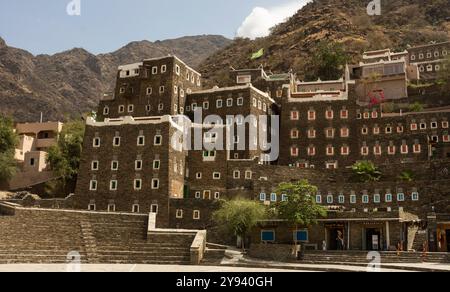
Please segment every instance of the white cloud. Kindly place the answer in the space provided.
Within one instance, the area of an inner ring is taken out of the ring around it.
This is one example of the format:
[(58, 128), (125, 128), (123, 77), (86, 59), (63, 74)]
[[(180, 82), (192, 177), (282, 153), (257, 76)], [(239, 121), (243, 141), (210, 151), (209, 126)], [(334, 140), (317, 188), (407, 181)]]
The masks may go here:
[(259, 7), (255, 7), (251, 13), (244, 21), (239, 28), (237, 32), (237, 37), (246, 37), (252, 39), (268, 36), (270, 32), (270, 28), (278, 24), (284, 22), (288, 18), (293, 15), (301, 8), (311, 0), (297, 0), (277, 6), (268, 8)]

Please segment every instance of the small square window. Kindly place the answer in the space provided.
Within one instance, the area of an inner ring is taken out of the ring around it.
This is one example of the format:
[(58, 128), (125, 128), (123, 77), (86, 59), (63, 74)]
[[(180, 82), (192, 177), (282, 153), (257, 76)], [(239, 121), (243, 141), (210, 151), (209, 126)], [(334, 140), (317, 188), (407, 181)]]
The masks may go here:
[(399, 202), (403, 202), (405, 200), (405, 196), (404, 193), (401, 193), (397, 194), (397, 201)]
[(134, 111), (134, 105), (128, 105), (128, 112), (131, 113)]
[(264, 193), (260, 193), (260, 201), (264, 201), (262, 202), (266, 201), (266, 194)]
[(140, 208), (138, 204), (134, 204), (133, 206), (132, 204), (132, 213), (139, 213)]
[(167, 70), (167, 66), (166, 65), (162, 65), (161, 68), (161, 73), (165, 73)]
[(160, 160), (154, 160), (153, 163), (153, 169), (157, 170), (160, 169)]
[(183, 210), (179, 209), (176, 211), (176, 218), (178, 219), (182, 219), (183, 217)]
[(140, 146), (144, 146), (145, 144), (145, 137), (143, 136), (139, 136), (137, 139), (137, 145)]
[(96, 191), (97, 189), (97, 181), (95, 180), (91, 180), (90, 183), (90, 191)]
[(116, 191), (118, 186), (118, 184), (117, 180), (111, 180), (110, 183), (110, 190), (112, 191)]
[(393, 200), (392, 195), (392, 194), (389, 193), (385, 195), (385, 202), (389, 202), (388, 203), (392, 202), (392, 198)]
[(213, 175), (213, 179), (218, 180), (222, 177), (221, 176), (220, 172), (214, 172)]
[(159, 189), (160, 182), (159, 179), (152, 179), (152, 189)]
[(202, 178), (202, 174), (203, 173), (199, 172), (197, 173), (196, 174), (196, 179), (201, 179)]
[(142, 160), (136, 160), (135, 163), (135, 170), (142, 170), (143, 164)]
[(118, 112), (120, 113), (124, 113), (125, 111), (125, 106), (124, 105), (120, 105), (118, 108)]
[(112, 161), (111, 166), (111, 170), (116, 171), (117, 171), (119, 166), (119, 162), (117, 161)]
[(119, 137), (114, 137), (113, 140), (113, 146), (116, 147), (120, 146), (120, 142), (121, 138)]
[(242, 106), (244, 102), (243, 98), (241, 97), (237, 99), (237, 104), (238, 106)]
[(137, 190), (141, 190), (142, 186), (142, 180), (140, 179), (135, 179), (134, 182), (134, 189)]
[(200, 220), (200, 211), (198, 210), (194, 210), (193, 215), (193, 219), (196, 220)]
[(96, 148), (100, 147), (100, 138), (97, 137), (93, 139), (93, 147)]
[(162, 136), (160, 135), (156, 135), (154, 138), (154, 145), (158, 146), (162, 145)]
[(88, 210), (91, 211), (96, 211), (96, 205), (94, 204), (89, 204), (88, 206)]
[(96, 171), (99, 169), (99, 162), (97, 161), (92, 161), (91, 166), (91, 170)]

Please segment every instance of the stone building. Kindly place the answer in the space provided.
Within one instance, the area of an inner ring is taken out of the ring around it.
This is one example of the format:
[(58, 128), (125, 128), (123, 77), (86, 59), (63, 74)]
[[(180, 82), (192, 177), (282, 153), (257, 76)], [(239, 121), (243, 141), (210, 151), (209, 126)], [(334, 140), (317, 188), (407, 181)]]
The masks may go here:
[(19, 137), (19, 143), (15, 150), (15, 158), (18, 163), (19, 170), (14, 177), (9, 181), (9, 190), (18, 190), (34, 186), (45, 182), (55, 178), (54, 173), (49, 169), (46, 160), (48, 149), (57, 143), (59, 135), (62, 130), (63, 124), (59, 122), (47, 122), (45, 123), (20, 123), (15, 125), (15, 130)]
[[(450, 110), (444, 108), (416, 113), (385, 114), (381, 102), (375, 105), (361, 103), (361, 79), (373, 72), (381, 72), (381, 80), (376, 80), (376, 87), (386, 94), (386, 99), (406, 98), (408, 74), (405, 54), (386, 51), (365, 53), (366, 63), (347, 68), (345, 75), (341, 80), (306, 82), (297, 81), (292, 73), (278, 75), (265, 72), (263, 68), (230, 70), (231, 80), (227, 87), (202, 90), (201, 76), (175, 57), (148, 60), (136, 64), (119, 67), (115, 93), (100, 101), (98, 121), (88, 120), (80, 173), (74, 200), (77, 208), (113, 212), (156, 213), (157, 227), (188, 228), (210, 228), (215, 226), (210, 217), (219, 205), (219, 200), (244, 197), (269, 205), (288, 198), (275, 192), (279, 183), (306, 179), (319, 187), (315, 202), (325, 205), (330, 211), (329, 217), (321, 220), (318, 227), (296, 234), (318, 249), (324, 240), (328, 249), (336, 249), (333, 239), (339, 231), (346, 235), (348, 249), (392, 249), (400, 243), (404, 249), (414, 249), (422, 243), (424, 229), (427, 237), (439, 239), (441, 248), (446, 247), (448, 194), (442, 183), (448, 181), (450, 144), (449, 127)], [(360, 160), (373, 160), (387, 176), (378, 182), (367, 184), (354, 181), (349, 167)], [(284, 228), (280, 222), (269, 222), (258, 231), (261, 239), (273, 229)], [(418, 177), (414, 182), (401, 182), (397, 176), (411, 168)], [(251, 136), (251, 125), (271, 140), (262, 141)], [(293, 240), (291, 233), (285, 230), (278, 237), (285, 241)], [(279, 147), (275, 160), (269, 153), (273, 150), (264, 143)], [(433, 215), (436, 219), (432, 229), (426, 224)], [(279, 115), (279, 128), (270, 118)], [(244, 136), (236, 135), (242, 125)], [(242, 143), (243, 149), (230, 147)], [(220, 147), (220, 137), (225, 147)], [(277, 243), (276, 239), (264, 241)], [(225, 140), (223, 133), (230, 134)]]
[(442, 62), (450, 56), (450, 42), (441, 42), (439, 43), (432, 43), (425, 45), (413, 47), (408, 48), (409, 63), (417, 66), (419, 70), (420, 74), (420, 79), (425, 81), (429, 80), (433, 80), (437, 78), (440, 70), (446, 65)]

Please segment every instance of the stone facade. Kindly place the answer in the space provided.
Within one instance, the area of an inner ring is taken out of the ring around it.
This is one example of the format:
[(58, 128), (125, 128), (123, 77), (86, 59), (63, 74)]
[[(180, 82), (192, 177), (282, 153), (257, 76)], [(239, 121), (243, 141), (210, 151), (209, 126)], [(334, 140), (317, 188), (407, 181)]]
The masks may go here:
[(443, 42), (441, 43), (435, 43), (414, 47), (408, 48), (409, 60), (410, 64), (415, 64), (419, 69), (420, 75), (420, 79), (426, 80), (433, 80), (437, 78), (440, 70), (444, 67), (443, 61), (450, 55), (450, 42)]
[[(321, 220), (319, 226), (309, 229), (310, 238), (309, 243), (319, 248), (325, 240), (328, 249), (335, 248), (332, 238), (341, 230), (348, 240), (347, 249), (376, 249), (367, 242), (376, 235), (378, 239), (377, 249), (393, 249), (399, 242), (406, 249), (418, 242), (417, 235), (431, 210), (449, 214), (446, 185), (449, 180), (449, 110), (439, 109), (416, 113), (385, 114), (382, 105), (361, 105), (358, 81), (350, 67), (342, 79), (333, 81), (299, 82), (292, 73), (278, 75), (265, 72), (263, 68), (246, 70), (231, 70), (229, 87), (202, 90), (200, 76), (175, 57), (167, 57), (119, 67), (116, 91), (112, 99), (105, 98), (100, 103), (98, 121), (88, 120), (80, 173), (74, 200), (77, 208), (115, 212), (156, 213), (157, 228), (213, 228), (212, 214), (220, 205), (220, 199), (244, 197), (269, 205), (284, 199), (282, 194), (277, 194), (276, 189), (279, 183), (306, 179), (320, 188), (315, 200), (330, 209), (329, 217)], [(248, 150), (252, 143), (248, 128), (245, 129), (245, 150), (207, 148), (202, 143), (216, 142), (217, 138), (210, 129), (214, 124), (227, 131), (247, 121), (237, 119), (236, 115), (260, 117), (280, 116), (280, 129), (275, 129), (271, 123), (256, 123), (261, 131), (275, 135), (280, 151), (277, 160), (267, 162), (267, 150)], [(380, 168), (384, 175), (379, 182), (363, 183), (356, 181), (349, 167), (360, 160), (373, 160)], [(393, 53), (386, 59), (376, 60), (383, 65), (399, 62), (405, 70), (405, 56)], [(402, 182), (398, 177), (405, 170), (411, 170), (417, 177), (411, 182)], [(398, 76), (402, 86), (392, 85), (393, 90), (406, 90), (407, 73), (403, 70)], [(190, 141), (171, 139), (180, 130), (191, 134)], [(447, 225), (440, 221), (436, 226), (441, 241)], [(288, 242), (292, 234), (281, 231), (282, 242)], [(378, 82), (380, 86), (390, 84), (389, 77)], [(233, 122), (226, 123), (230, 115), (236, 118)], [(164, 90), (159, 93), (153, 90), (162, 86)], [(193, 122), (185, 126), (180, 120)], [(191, 150), (180, 148), (189, 144)], [(201, 108), (203, 117), (196, 115)], [(365, 75), (363, 63), (361, 74)]]

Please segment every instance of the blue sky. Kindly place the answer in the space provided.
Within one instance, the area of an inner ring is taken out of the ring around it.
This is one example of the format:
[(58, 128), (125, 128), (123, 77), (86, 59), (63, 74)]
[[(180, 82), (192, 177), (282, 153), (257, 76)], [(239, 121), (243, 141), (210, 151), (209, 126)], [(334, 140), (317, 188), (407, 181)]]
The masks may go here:
[(266, 29), (261, 27), (271, 25), (279, 19), (293, 14), (305, 0), (151, 0), (79, 0), (81, 4), (81, 16), (69, 16), (66, 11), (67, 5), (73, 0), (0, 0), (0, 36), (11, 46), (22, 48), (36, 54), (46, 53), (51, 54), (76, 47), (82, 47), (93, 53), (100, 53), (113, 51), (132, 41), (141, 40), (160, 40), (188, 35), (209, 34), (220, 34), (230, 38), (235, 37), (237, 30), (243, 36), (253, 37), (263, 35)]

